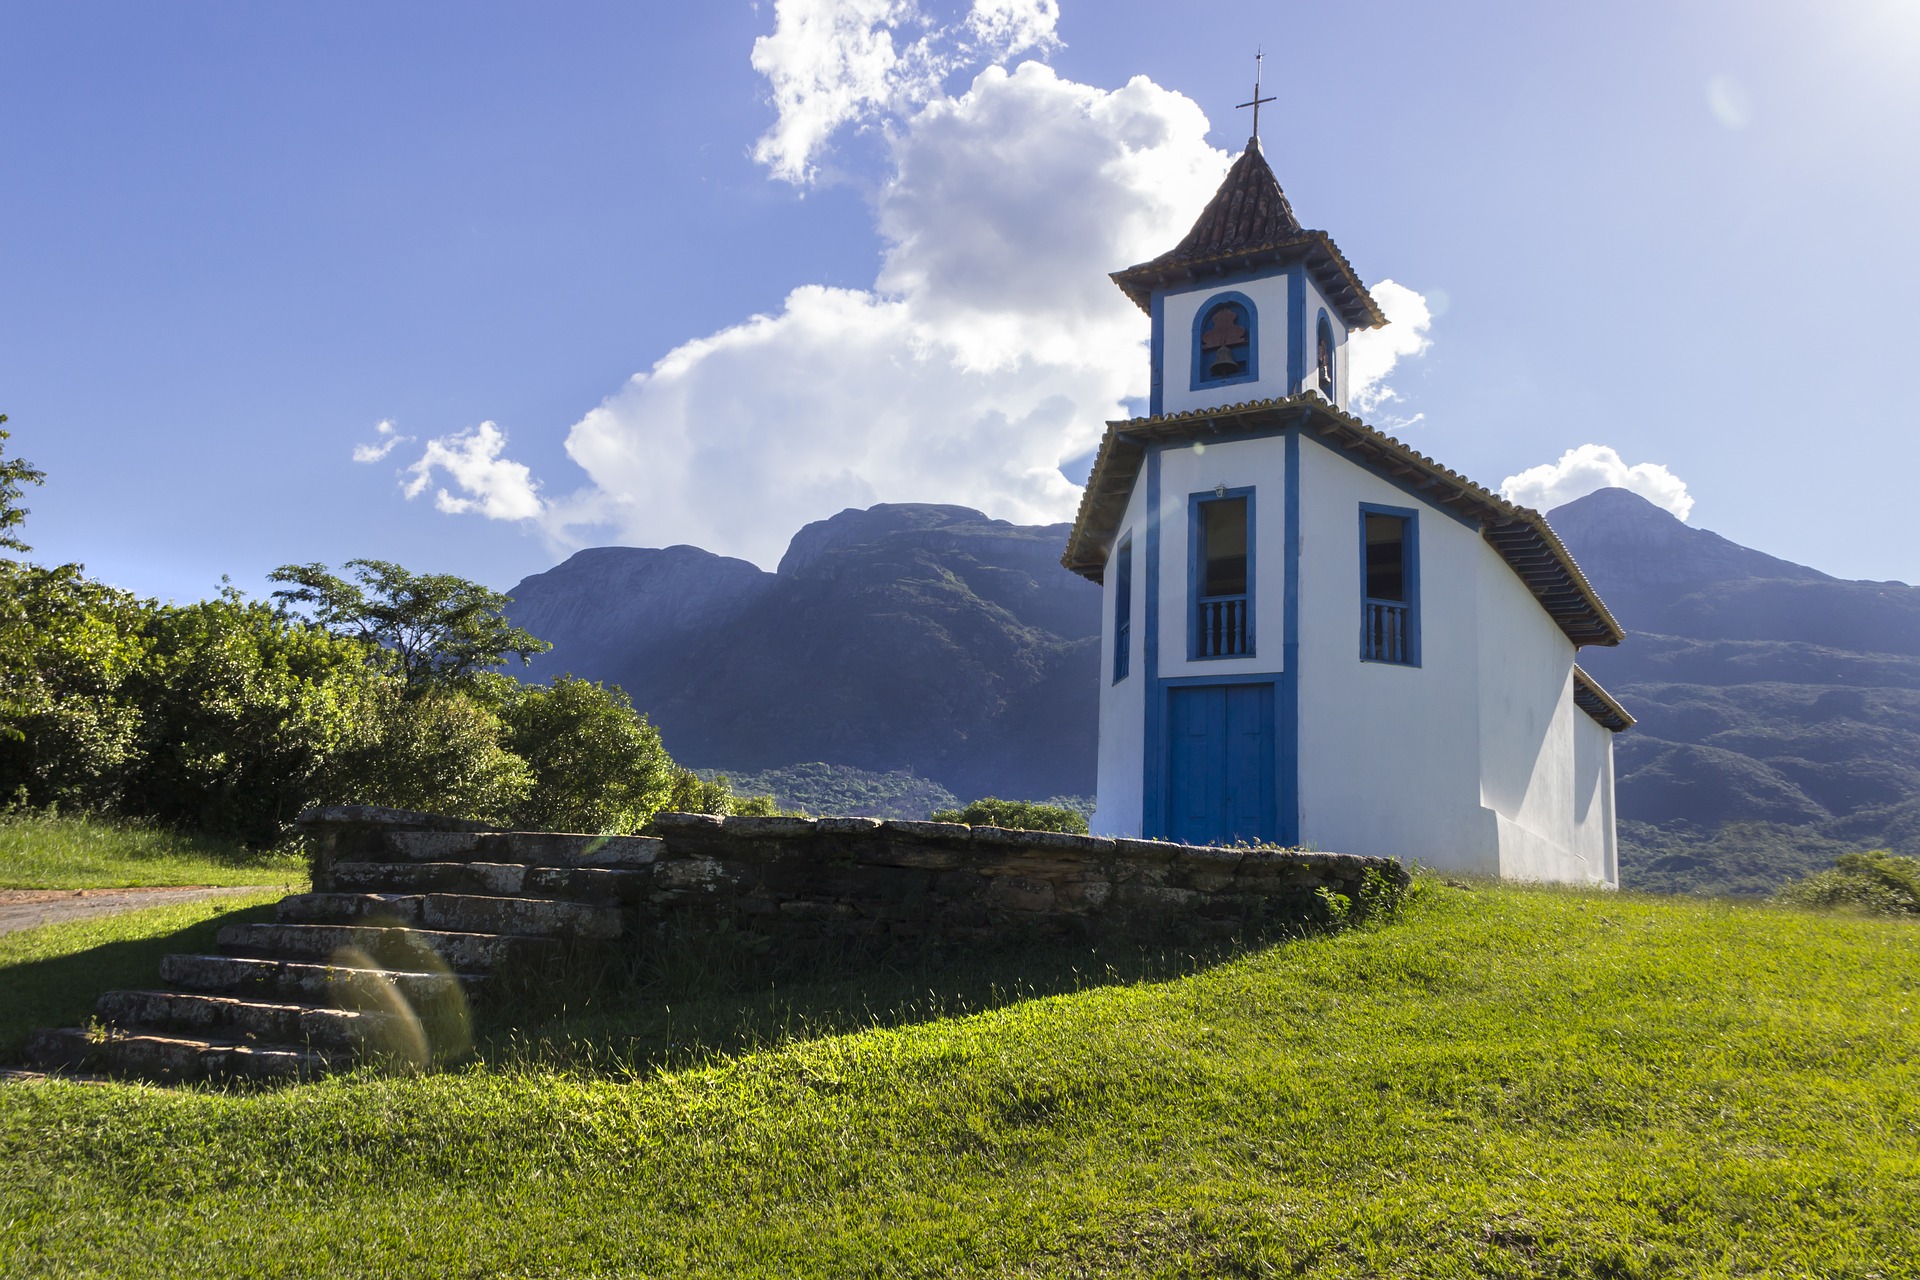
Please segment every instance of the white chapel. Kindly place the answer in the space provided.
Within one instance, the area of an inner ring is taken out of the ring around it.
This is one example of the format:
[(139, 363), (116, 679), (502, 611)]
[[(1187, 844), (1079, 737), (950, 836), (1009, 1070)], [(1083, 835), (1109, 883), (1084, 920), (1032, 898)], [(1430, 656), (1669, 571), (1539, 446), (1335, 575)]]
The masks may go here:
[(1440, 869), (1535, 880), (1618, 885), (1612, 739), (1633, 720), (1575, 661), (1582, 645), (1618, 645), (1623, 632), (1544, 519), (1449, 470), (1348, 413), (1347, 335), (1387, 321), (1329, 234), (1300, 226), (1254, 137), (1185, 239), (1169, 252), (1111, 277), (1152, 319), (1150, 416), (1108, 424), (1062, 563), (1104, 587), (1096, 833), (1201, 843), (1263, 842), (1400, 858)]

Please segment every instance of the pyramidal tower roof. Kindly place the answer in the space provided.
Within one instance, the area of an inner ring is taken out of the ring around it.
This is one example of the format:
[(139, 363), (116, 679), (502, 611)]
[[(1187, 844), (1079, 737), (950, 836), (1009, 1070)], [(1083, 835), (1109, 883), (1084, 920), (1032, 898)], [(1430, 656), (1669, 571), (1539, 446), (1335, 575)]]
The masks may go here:
[(1209, 260), (1224, 255), (1260, 248), (1299, 235), (1303, 230), (1256, 139), (1252, 140), (1229, 170), (1223, 182), (1185, 238), (1171, 251), (1153, 261), (1160, 265)]
[(1151, 292), (1234, 272), (1303, 263), (1349, 328), (1360, 329), (1384, 325), (1387, 320), (1327, 232), (1303, 229), (1256, 139), (1252, 138), (1186, 236), (1172, 250), (1152, 260), (1112, 274), (1112, 279), (1144, 310), (1149, 309)]

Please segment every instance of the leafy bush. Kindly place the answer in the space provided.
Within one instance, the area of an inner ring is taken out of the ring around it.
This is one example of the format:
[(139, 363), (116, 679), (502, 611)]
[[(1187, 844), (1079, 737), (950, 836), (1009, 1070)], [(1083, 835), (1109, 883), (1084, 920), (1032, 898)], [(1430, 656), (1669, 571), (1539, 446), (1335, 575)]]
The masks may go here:
[(532, 770), (533, 786), (514, 811), (514, 824), (531, 829), (624, 833), (637, 831), (673, 797), (674, 767), (652, 725), (634, 710), (624, 691), (565, 675), (548, 686), (528, 687), (513, 697), (504, 709), (508, 748)]
[(377, 705), (377, 678), (366, 669), (365, 645), (286, 618), (262, 602), (249, 602), (230, 589), (219, 598), (181, 607), (148, 605), (143, 628), (147, 642), (145, 659), (126, 687), (144, 712), (137, 759), (129, 764), (120, 797), (121, 811), (259, 846), (276, 842), (303, 808), (330, 797), (328, 773), (356, 738), (356, 720)]
[(1840, 855), (1831, 870), (1820, 872), (1782, 887), (1773, 897), (1777, 901), (1794, 905), (1828, 908), (1847, 908), (1879, 914), (1920, 914), (1920, 860), (1882, 850)]
[(142, 718), (138, 700), (125, 688), (147, 656), (143, 626), (147, 605), (128, 593), (85, 579), (76, 565), (50, 569), (0, 561), (0, 795), (30, 807), (103, 808), (116, 804), (127, 767), (136, 759)]
[(711, 814), (722, 816), (774, 816), (779, 812), (773, 796), (745, 796), (734, 794), (726, 774), (703, 777), (691, 770), (675, 765), (673, 769), (671, 788), (667, 802), (661, 806), (662, 811)]
[(974, 801), (962, 808), (937, 810), (931, 816), (933, 821), (1002, 827), (1010, 829), (1081, 834), (1089, 833), (1088, 819), (1077, 810), (1054, 804), (986, 797)]
[(506, 826), (535, 789), (535, 774), (526, 761), (503, 746), (506, 727), (497, 713), (467, 693), (436, 689), (408, 698), (399, 682), (385, 682), (372, 689), (353, 720), (357, 740), (341, 754), (323, 789), (329, 798), (433, 813)]

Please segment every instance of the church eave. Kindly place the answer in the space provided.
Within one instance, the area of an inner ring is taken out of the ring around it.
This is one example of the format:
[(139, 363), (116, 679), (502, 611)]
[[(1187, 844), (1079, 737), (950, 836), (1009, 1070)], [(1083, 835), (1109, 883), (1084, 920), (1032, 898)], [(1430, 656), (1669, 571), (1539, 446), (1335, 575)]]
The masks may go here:
[(1483, 539), (1504, 559), (1575, 646), (1620, 644), (1625, 633), (1540, 512), (1517, 506), (1309, 392), (1294, 396), (1110, 423), (1096, 458), (1061, 564), (1096, 583), (1102, 581), (1107, 557), (1149, 446), (1293, 425), (1336, 447), (1351, 451), (1376, 469), (1480, 526)]
[(1144, 311), (1150, 311), (1153, 290), (1205, 282), (1228, 274), (1304, 262), (1309, 273), (1350, 330), (1379, 327), (1389, 322), (1348, 261), (1327, 232), (1310, 230), (1265, 244), (1242, 246), (1202, 257), (1184, 258), (1172, 254), (1110, 274), (1115, 283)]
[(1615, 733), (1624, 732), (1637, 722), (1620, 704), (1583, 669), (1576, 664), (1573, 671), (1574, 687), (1573, 694), (1575, 705), (1603, 727)]

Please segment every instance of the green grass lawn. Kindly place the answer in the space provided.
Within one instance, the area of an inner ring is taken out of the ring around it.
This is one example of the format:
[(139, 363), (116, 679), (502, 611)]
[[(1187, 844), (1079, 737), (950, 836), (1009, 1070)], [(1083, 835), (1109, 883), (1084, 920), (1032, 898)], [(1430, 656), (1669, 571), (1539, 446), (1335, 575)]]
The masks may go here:
[(221, 886), (272, 885), (292, 889), (303, 885), (308, 874), (304, 857), (297, 853), (252, 851), (236, 846), (135, 824), (79, 818), (16, 815), (0, 817), (0, 889), (60, 889), (194, 885)]
[(276, 889), (145, 909), (0, 934), (0, 1063), (14, 1060), (29, 1033), (41, 1027), (85, 1025), (100, 992), (117, 987), (157, 986), (160, 958), (169, 953), (211, 950), (221, 924), (271, 919), (271, 905), (283, 895)]
[(1183, 977), (1126, 981), (1096, 962), (1072, 977), (1050, 956), (1035, 988), (1063, 995), (978, 997), (980, 972), (1012, 960), (971, 960), (903, 1003), (897, 977), (827, 984), (867, 1029), (825, 1035), (778, 993), (699, 993), (670, 1017), (614, 998), (516, 1042), (558, 1045), (550, 1060), (499, 1051), (469, 1070), (416, 1078), (352, 1078), (253, 1094), (50, 1083), (0, 1086), (0, 1274), (29, 1276), (1211, 1275), (1349, 1277), (1915, 1276), (1920, 1263), (1920, 928), (1742, 904), (1530, 889), (1430, 887), (1401, 922), (1192, 962)]

